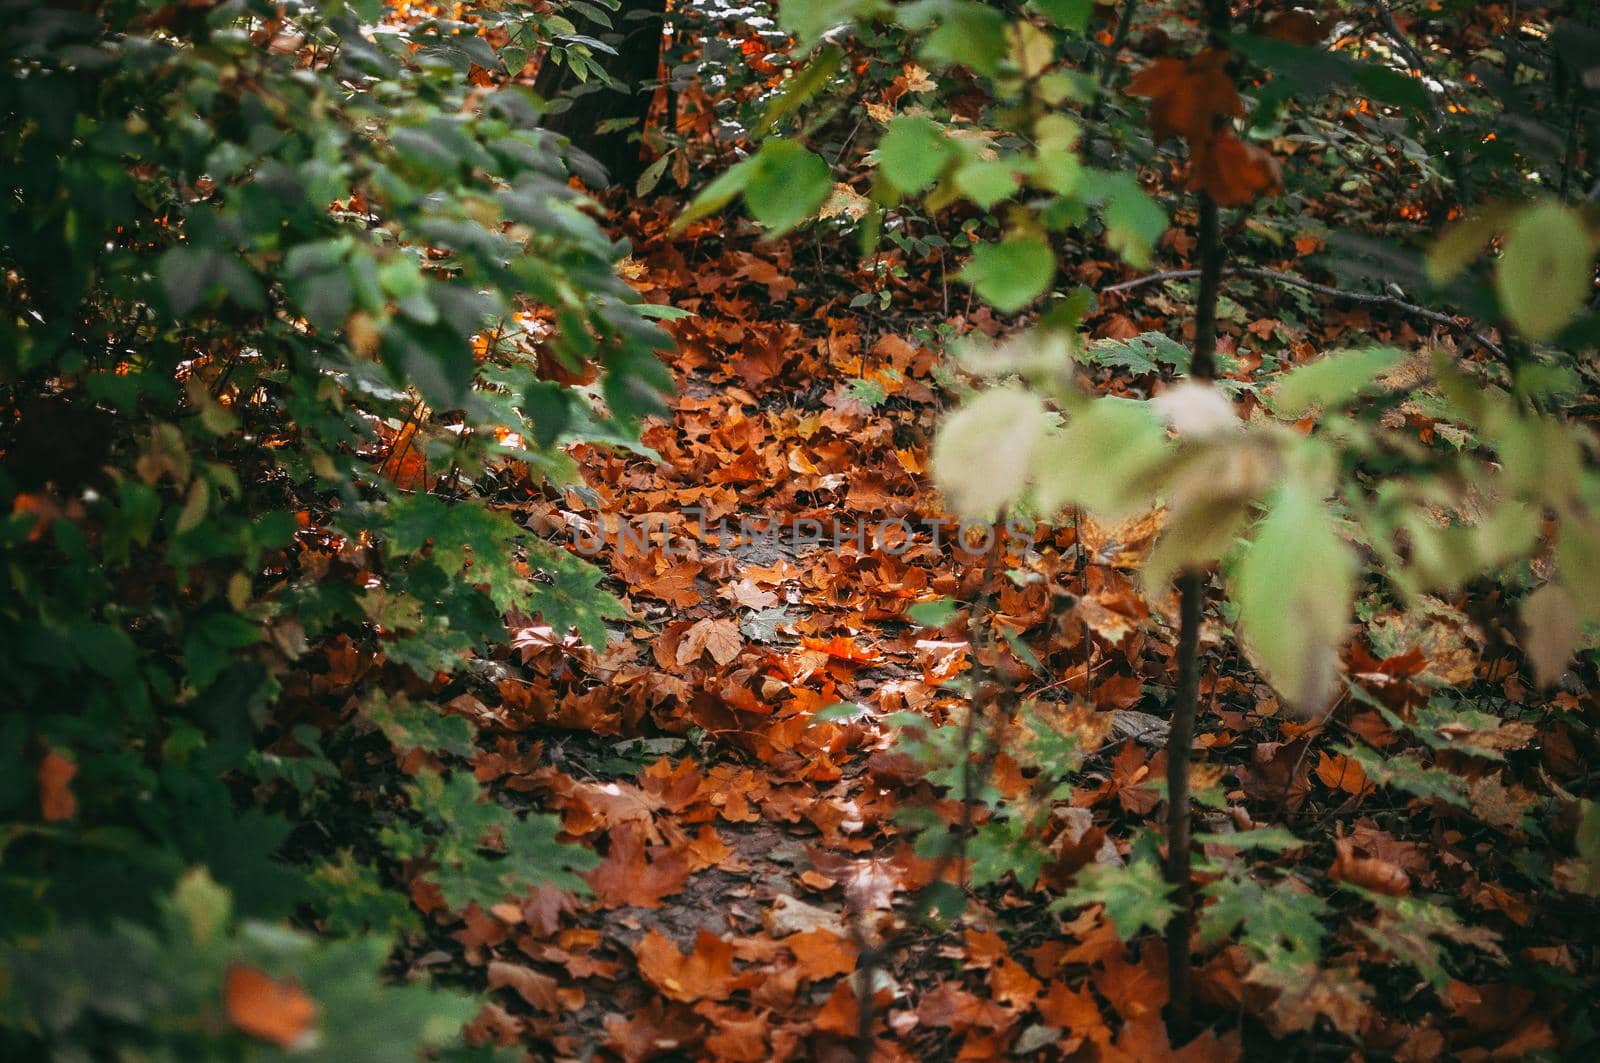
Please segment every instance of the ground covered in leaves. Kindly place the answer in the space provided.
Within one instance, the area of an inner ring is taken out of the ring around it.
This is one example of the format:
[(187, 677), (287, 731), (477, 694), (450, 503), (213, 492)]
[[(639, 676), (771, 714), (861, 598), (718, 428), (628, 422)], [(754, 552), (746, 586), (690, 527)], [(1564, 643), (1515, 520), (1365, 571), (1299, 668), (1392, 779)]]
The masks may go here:
[[(406, 961), (489, 992), (470, 1037), (547, 1058), (851, 1059), (869, 1025), (876, 1059), (1190, 1059), (1346, 1055), (1355, 1041), (1385, 1059), (1511, 1059), (1582, 1039), (1561, 1003), (1586, 974), (1593, 933), (1569, 898), (1529, 892), (1530, 838), (1562, 829), (1553, 812), (1583, 768), (1585, 740), (1561, 718), (1596, 708), (1580, 685), (1535, 709), (1504, 640), (1442, 601), (1407, 617), (1374, 601), (1345, 654), (1354, 689), (1324, 720), (1292, 717), (1250, 670), (1219, 619), (1207, 620), (1198, 749), (1206, 838), (1271, 824), (1306, 840), (1210, 866), (1214, 875), (1264, 873), (1334, 897), (1324, 928), (1246, 922), (1246, 933), (1324, 936), (1319, 974), (1292, 980), (1225, 940), (1202, 950), (1197, 985), (1206, 1028), (1175, 1049), (1162, 1022), (1166, 957), (1155, 935), (1124, 943), (1103, 905), (1053, 905), (1086, 866), (1123, 863), (1141, 828), (1159, 822), (1164, 707), (1175, 683), (1173, 602), (1144, 602), (1130, 575), (1160, 524), (1160, 513), (1120, 526), (1042, 526), (998, 555), (958, 545), (924, 473), (929, 438), (952, 379), (921, 331), (952, 299), (925, 261), (874, 271), (804, 238), (762, 243), (735, 222), (709, 221), (669, 238), (670, 209), (623, 205), (612, 221), (635, 242), (632, 280), (648, 298), (693, 312), (676, 324), (674, 415), (645, 431), (646, 453), (582, 447), (583, 488), (502, 500), (530, 530), (599, 559), (632, 614), (601, 655), (535, 622), (513, 624), (506, 647), (440, 698), (479, 728), (474, 770), (512, 807), (559, 811), (566, 834), (599, 854), (586, 896), (549, 889), (523, 903), (451, 913), (419, 872), (411, 891), (432, 927)], [(930, 881), (970, 882), (973, 863), (916, 855), (908, 808), (940, 834), (978, 826), (893, 735), (904, 713), (960, 724), (967, 702), (950, 683), (976, 667), (1003, 691), (985, 724), (1000, 747), (975, 768), (1009, 802), (1038, 801), (1039, 766), (1008, 745), (1004, 717), (1025, 704), (1088, 757), (1045, 819), (1028, 874), (988, 871), (956, 917), (914, 902)], [(1407, 324), (1328, 302), (1285, 312), (1240, 291), (1222, 343), (1225, 363), (1246, 380), (1267, 349), (1288, 362), (1361, 334), (1415, 350), (1432, 341)], [(1127, 364), (1185, 326), (1168, 297), (1153, 289), (1106, 298), (1087, 326), (1117, 357), (1084, 363), (1105, 390), (1140, 394), (1160, 385), (1161, 365)], [(987, 590), (998, 642), (974, 655), (964, 614), (935, 627), (907, 615), (919, 601), (976, 602)], [(1475, 708), (1474, 725), (1429, 726), (1431, 690), (1448, 683)], [(1441, 920), (1366, 905), (1370, 894), (1440, 902)], [(896, 318), (850, 305), (885, 279), (895, 287)], [(1000, 332), (981, 311), (951, 316), (958, 331)], [(1114, 280), (1106, 264), (1083, 260), (1080, 281)], [(1176, 228), (1166, 250), (1181, 263), (1191, 242)], [(874, 1000), (862, 1016), (862, 967)], [(1234, 856), (1224, 838), (1207, 857)]]

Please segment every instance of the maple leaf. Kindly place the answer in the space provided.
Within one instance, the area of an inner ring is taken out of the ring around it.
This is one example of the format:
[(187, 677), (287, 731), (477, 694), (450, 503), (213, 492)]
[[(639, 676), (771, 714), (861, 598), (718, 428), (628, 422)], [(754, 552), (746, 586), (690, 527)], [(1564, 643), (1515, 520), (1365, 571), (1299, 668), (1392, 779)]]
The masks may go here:
[(1154, 837), (1145, 833), (1136, 844), (1128, 865), (1124, 867), (1106, 864), (1091, 864), (1078, 872), (1073, 887), (1063, 894), (1060, 903), (1072, 906), (1100, 904), (1119, 937), (1126, 941), (1145, 928), (1162, 930), (1177, 910), (1169, 895), (1171, 887), (1165, 882), (1157, 859)]
[(724, 618), (707, 618), (698, 621), (685, 633), (677, 649), (676, 660), (679, 666), (686, 666), (696, 661), (704, 654), (709, 654), (718, 665), (727, 665), (737, 657), (743, 647), (743, 641), (737, 622)]
[(1283, 190), (1278, 164), (1269, 152), (1241, 141), (1231, 127), (1225, 127), (1194, 150), (1186, 185), (1189, 190), (1206, 192), (1221, 206), (1246, 206), (1261, 196)]
[(779, 599), (775, 593), (763, 589), (747, 577), (732, 585), (721, 593), (739, 607), (757, 610), (765, 609), (778, 605)]
[(732, 944), (702, 929), (689, 953), (682, 953), (670, 939), (655, 931), (648, 931), (634, 950), (641, 974), (671, 999), (688, 1004), (703, 998), (718, 999), (726, 993), (734, 976)]
[(1487, 927), (1466, 927), (1450, 909), (1442, 905), (1410, 897), (1387, 902), (1374, 925), (1358, 927), (1364, 935), (1382, 950), (1411, 965), (1439, 992), (1443, 992), (1450, 980), (1444, 961), (1443, 941), (1471, 946), (1504, 963), (1505, 957), (1499, 946), (1499, 936)]
[(1194, 149), (1210, 140), (1222, 119), (1243, 114), (1243, 104), (1227, 68), (1230, 56), (1225, 50), (1209, 48), (1185, 60), (1168, 57), (1157, 58), (1130, 80), (1126, 90), (1129, 95), (1147, 97), (1152, 100), (1150, 125), (1158, 140), (1176, 136), (1184, 138)]
[(661, 907), (663, 898), (682, 890), (692, 873), (692, 862), (686, 852), (667, 846), (646, 847), (644, 827), (629, 821), (610, 832), (610, 848), (601, 864), (585, 877), (600, 903), (607, 906)]
[(255, 967), (234, 963), (226, 972), (224, 987), (224, 1006), (229, 1019), (243, 1033), (285, 1049), (306, 1048), (314, 1037), (319, 1010), (315, 1001), (294, 983), (275, 979)]
[(1173, 1049), (1166, 1027), (1157, 1014), (1151, 1013), (1126, 1022), (1118, 1034), (1116, 1041), (1105, 1048), (1100, 1057), (1106, 1063), (1143, 1063), (1154, 1060), (1170, 1061), (1174, 1063), (1231, 1063), (1240, 1059), (1242, 1051), (1240, 1034), (1238, 1029), (1220, 1037), (1213, 1030), (1207, 1030), (1177, 1050)]
[(918, 1004), (916, 1014), (919, 1022), (927, 1026), (948, 1028), (956, 1032), (962, 1032), (975, 1027), (998, 1030), (1009, 1028), (1016, 1020), (1016, 1013), (995, 1001), (983, 998), (952, 983), (947, 982), (924, 994)]
[(767, 1046), (771, 1025), (769, 1013), (749, 1014), (734, 1008), (718, 1007), (713, 1010), (705, 1004), (695, 1010), (711, 1019), (715, 1030), (706, 1038), (705, 1047), (714, 1059), (728, 1063), (761, 1063), (773, 1057)]
[(657, 998), (651, 1000), (646, 1008), (636, 1012), (629, 1018), (616, 1014), (607, 1014), (602, 1020), (607, 1036), (603, 1045), (629, 1063), (637, 1063), (690, 1049), (701, 1041), (702, 1025), (694, 1016), (676, 1004), (668, 1004)]
[(1095, 986), (1122, 1018), (1132, 1020), (1160, 1012), (1169, 1000), (1166, 967), (1166, 954), (1163, 945), (1153, 942), (1142, 949), (1137, 962), (1129, 962), (1126, 950), (1115, 952), (1105, 958), (1094, 975)]
[(816, 981), (853, 971), (856, 965), (857, 949), (852, 941), (826, 929), (819, 928), (792, 935), (782, 941), (795, 957), (801, 978)]
[(834, 636), (828, 639), (808, 637), (801, 639), (801, 645), (806, 649), (819, 651), (837, 659), (858, 663), (875, 663), (881, 660), (881, 655), (875, 648), (859, 646), (854, 638), (843, 636)]
[(1201, 893), (1213, 901), (1202, 910), (1198, 927), (1198, 941), (1205, 943), (1226, 939), (1239, 927), (1243, 927), (1242, 943), (1264, 963), (1295, 967), (1318, 963), (1325, 931), (1320, 921), (1328, 912), (1327, 903), (1290, 880), (1267, 887), (1250, 877), (1235, 880), (1221, 879), (1208, 885)]
[(1321, 968), (1310, 965), (1292, 969), (1259, 963), (1247, 973), (1245, 980), (1248, 984), (1278, 989), (1279, 995), (1272, 1004), (1269, 1014), (1275, 1033), (1279, 1036), (1312, 1028), (1319, 1017), (1324, 1017), (1346, 1035), (1355, 1036), (1365, 1022), (1369, 1007), (1366, 1001), (1372, 994), (1372, 988), (1350, 971), (1340, 968)]
[(1110, 1040), (1110, 1031), (1104, 1021), (1100, 1008), (1093, 995), (1087, 988), (1069, 989), (1063, 981), (1053, 981), (1043, 997), (1039, 998), (1034, 1005), (1040, 1016), (1048, 1025), (1073, 1032), (1099, 1044), (1104, 1044)]

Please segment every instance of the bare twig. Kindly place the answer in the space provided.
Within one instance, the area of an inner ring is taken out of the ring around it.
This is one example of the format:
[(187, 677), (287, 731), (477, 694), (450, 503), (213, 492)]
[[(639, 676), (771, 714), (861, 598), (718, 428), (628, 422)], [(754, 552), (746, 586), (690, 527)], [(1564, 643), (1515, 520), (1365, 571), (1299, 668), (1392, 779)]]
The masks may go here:
[[(1475, 327), (1462, 323), (1457, 317), (1386, 294), (1353, 291), (1311, 281), (1293, 274), (1260, 268), (1223, 266), (1220, 272), (1224, 276), (1242, 276), (1302, 288), (1325, 296), (1359, 304), (1384, 306), (1445, 327), (1462, 334), (1498, 359), (1505, 360), (1505, 352)], [(1126, 292), (1149, 284), (1200, 277), (1200, 269), (1183, 269), (1155, 273), (1121, 282), (1101, 289), (1102, 294)]]

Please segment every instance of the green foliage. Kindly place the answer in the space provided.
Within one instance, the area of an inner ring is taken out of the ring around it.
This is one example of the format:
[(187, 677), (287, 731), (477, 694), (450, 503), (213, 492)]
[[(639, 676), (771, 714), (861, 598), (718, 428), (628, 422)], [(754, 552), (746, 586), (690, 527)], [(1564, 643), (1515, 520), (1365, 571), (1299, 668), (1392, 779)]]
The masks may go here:
[[(230, 955), (300, 979), (321, 1007), (320, 1037), (330, 1059), (395, 1059), (452, 1037), (464, 1005), (421, 987), (380, 987), (391, 932), (412, 923), (394, 877), (399, 859), (429, 861), (450, 902), (496, 899), (548, 880), (570, 886), (583, 857), (557, 841), (555, 821), (487, 803), (468, 769), (413, 780), (409, 818), (347, 839), (357, 852), (318, 853), (294, 829), (349, 799), (332, 757), (379, 732), (396, 751), (470, 757), (472, 729), (424, 704), (372, 698), (347, 718), (306, 703), (323, 647), (337, 638), (375, 670), (406, 666), (429, 682), (503, 635), (510, 611), (603, 645), (619, 607), (580, 559), (533, 538), (488, 503), (489, 471), (526, 466), (529, 486), (574, 475), (562, 442), (627, 440), (669, 382), (655, 352), (668, 340), (614, 266), (625, 255), (568, 183), (563, 143), (537, 127), (543, 102), (516, 86), (483, 93), (466, 79), (471, 66), (502, 69), (481, 29), (505, 29), (515, 65), (547, 40), (560, 60), (588, 71), (591, 46), (558, 11), (487, 10), (370, 30), (382, 4), (279, 5), (243, 0), (193, 8), (128, 2), (78, 9), (6, 0), (0, 100), (9, 191), (0, 207), (0, 563), (9, 591), (0, 602), (0, 758), (6, 873), (0, 884), (0, 934), (10, 986), (0, 1053), (19, 1057), (243, 1058), (253, 1053), (214, 1011)], [(194, 892), (238, 909), (239, 926), (201, 940), (170, 912)], [(319, 946), (270, 924), (296, 911), (351, 939)], [(251, 39), (268, 19), (306, 48), (298, 55)], [(56, 773), (53, 791), (33, 783), (43, 765)]]
[(1354, 560), (1350, 548), (1334, 530), (1323, 507), (1320, 491), (1300, 478), (1291, 478), (1266, 502), (1266, 514), (1249, 537), (1249, 544), (1230, 576), (1230, 591), (1236, 603), (1245, 640), (1270, 680), (1292, 704), (1314, 709), (1326, 704), (1338, 679), (1337, 649), (1352, 607), (1355, 585)]
[(1014, 237), (997, 244), (981, 244), (974, 248), (971, 263), (962, 271), (962, 277), (984, 300), (1003, 312), (1016, 312), (1043, 295), (1049, 288), (1056, 271), (1054, 252), (1044, 240), (1032, 237)]
[[(405, 860), (426, 860), (436, 868), (430, 875), (451, 910), (461, 910), (474, 901), (483, 909), (526, 891), (529, 886), (544, 883), (575, 891), (586, 888), (574, 872), (591, 869), (598, 859), (590, 850), (558, 842), (559, 823), (553, 816), (517, 816), (484, 796), (469, 772), (455, 772), (447, 777), (424, 771), (408, 788), (408, 797), (419, 822), (385, 829), (378, 838), (396, 857)], [(491, 841), (505, 856), (487, 860), (481, 853)]]
[(1361, 891), (1364, 897), (1378, 908), (1379, 914), (1375, 922), (1361, 927), (1362, 933), (1380, 947), (1417, 970), (1436, 992), (1443, 993), (1451, 979), (1447, 964), (1449, 944), (1469, 946), (1502, 962), (1506, 959), (1498, 946), (1498, 935), (1485, 927), (1468, 927), (1446, 906), (1415, 898), (1392, 898)]
[[(867, 159), (876, 168), (870, 196), (878, 209), (863, 220), (861, 234), (867, 250), (877, 245), (895, 212), (921, 209), (936, 216), (964, 201), (986, 212), (1010, 199), (1000, 240), (972, 239), (972, 256), (960, 275), (988, 303), (1006, 314), (1022, 311), (1048, 293), (1057, 271), (1052, 235), (1085, 225), (1092, 216), (1107, 244), (1130, 262), (1145, 265), (1168, 220), (1165, 212), (1131, 174), (1094, 168), (1082, 161), (1079, 124), (1065, 113), (1064, 103), (1091, 101), (1097, 89), (1063, 58), (1081, 43), (1091, 6), (1074, 1), (1049, 5), (1049, 23), (968, 0), (922, 0), (890, 6), (873, 0), (832, 0), (821, 4), (780, 2), (779, 20), (806, 50), (822, 44), (818, 54), (767, 107), (758, 131), (792, 130), (793, 139), (768, 137), (751, 156), (723, 172), (702, 190), (679, 221), (680, 226), (724, 208), (742, 193), (752, 217), (781, 233), (818, 211), (832, 187), (826, 163), (798, 142), (821, 140), (823, 126), (851, 77), (830, 80), (849, 30), (867, 44), (873, 60), (898, 64), (907, 51), (953, 85), (970, 78), (989, 98), (979, 129), (944, 123), (921, 106), (885, 120)], [(842, 160), (855, 132), (832, 153)], [(872, 116), (857, 128), (878, 128), (880, 119)], [(997, 219), (985, 219), (984, 229), (994, 233)]]
[(963, 517), (993, 520), (1003, 508), (1019, 498), (1033, 474), (1034, 456), (1048, 428), (1049, 416), (1039, 398), (1020, 388), (998, 387), (984, 392), (945, 421), (932, 453), (932, 468), (945, 489), (952, 508)]
[(1293, 878), (1266, 885), (1243, 873), (1219, 878), (1199, 891), (1212, 902), (1202, 908), (1197, 927), (1198, 942), (1206, 944), (1228, 939), (1235, 934), (1256, 961), (1275, 968), (1291, 970), (1308, 964), (1314, 966), (1321, 961), (1321, 944), (1326, 932), (1321, 921), (1328, 913), (1327, 903)]
[(1378, 384), (1378, 378), (1402, 359), (1402, 353), (1391, 348), (1366, 348), (1332, 353), (1289, 371), (1279, 378), (1273, 398), (1273, 409), (1278, 415), (1291, 418), (1302, 416), (1313, 408), (1339, 408)]
[(1514, 325), (1531, 340), (1551, 339), (1581, 310), (1592, 287), (1590, 279), (1594, 242), (1582, 215), (1560, 204), (1548, 202), (1526, 208), (1512, 221), (1495, 274), (1502, 307)]
[(56, 1044), (91, 1043), (111, 1030), (120, 1057), (238, 1060), (281, 1058), (281, 1052), (246, 1036), (231, 1025), (221, 990), (231, 969), (240, 964), (295, 986), (314, 1001), (321, 1016), (303, 1044), (320, 1058), (385, 1063), (411, 1057), (420, 1046), (441, 1047), (458, 1039), (460, 1026), (476, 1012), (479, 1003), (467, 996), (420, 986), (385, 985), (378, 976), (389, 946), (381, 935), (326, 943), (300, 931), (234, 916), (234, 898), (199, 868), (183, 875), (161, 902), (153, 924), (116, 919), (108, 926), (74, 918), (33, 949), (4, 948), (0, 957), (11, 977), (3, 1007), (7, 1023)]
[(1094, 863), (1079, 871), (1072, 888), (1062, 895), (1059, 904), (1065, 906), (1103, 905), (1106, 916), (1122, 940), (1129, 940), (1145, 929), (1161, 931), (1178, 909), (1169, 896), (1172, 888), (1164, 881), (1159, 856), (1157, 836), (1147, 831), (1139, 834), (1134, 840), (1126, 866)]

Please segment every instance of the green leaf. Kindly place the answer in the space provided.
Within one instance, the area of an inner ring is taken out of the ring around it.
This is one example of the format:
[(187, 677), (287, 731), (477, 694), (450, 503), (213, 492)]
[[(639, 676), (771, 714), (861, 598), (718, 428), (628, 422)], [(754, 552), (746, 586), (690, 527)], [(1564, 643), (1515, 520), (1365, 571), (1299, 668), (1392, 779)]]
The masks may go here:
[(1374, 925), (1358, 927), (1362, 933), (1378, 946), (1416, 969), (1439, 992), (1445, 992), (1450, 980), (1444, 943), (1472, 946), (1504, 964), (1505, 957), (1499, 946), (1499, 935), (1486, 927), (1467, 927), (1448, 907), (1415, 898), (1389, 898), (1369, 895), (1381, 911)]
[(1020, 186), (1020, 178), (1014, 163), (1003, 160), (985, 160), (980, 159), (967, 162), (956, 171), (953, 179), (956, 190), (983, 209), (988, 210), (997, 203), (1015, 194)]
[(469, 760), (476, 755), (474, 743), (475, 728), (465, 717), (445, 714), (438, 706), (411, 702), (402, 695), (390, 698), (381, 691), (374, 691), (361, 706), (361, 713), (382, 732), (397, 752), (404, 753), (418, 749), (433, 753), (449, 753)]
[(1193, 836), (1193, 840), (1196, 844), (1220, 847), (1239, 851), (1260, 850), (1283, 853), (1304, 847), (1309, 844), (1284, 827), (1262, 827), (1249, 830), (1226, 833), (1200, 833)]
[(981, 393), (941, 423), (932, 451), (931, 468), (935, 481), (954, 512), (963, 518), (990, 521), (1017, 501), (1031, 478), (1034, 455), (1048, 428), (1050, 417), (1039, 397), (1019, 387), (1002, 386)]
[(1427, 251), (1425, 261), (1430, 282), (1437, 287), (1446, 285), (1484, 255), (1485, 244), (1504, 228), (1511, 214), (1511, 207), (1495, 204), (1448, 227)]
[(1087, 30), (1094, 6), (1093, 0), (1035, 0), (1035, 4), (1053, 23), (1062, 28), (1081, 34)]
[(986, 243), (975, 247), (971, 261), (962, 272), (961, 278), (973, 286), (979, 296), (1002, 313), (1015, 313), (1046, 292), (1054, 279), (1056, 266), (1054, 252), (1044, 240), (1031, 237), (1015, 237), (998, 244)]
[(915, 603), (907, 609), (907, 616), (914, 622), (925, 627), (941, 627), (950, 622), (960, 611), (959, 604), (946, 596), (934, 600)]
[(1275, 412), (1281, 416), (1293, 419), (1302, 416), (1313, 406), (1328, 408), (1336, 407), (1364, 392), (1374, 389), (1378, 377), (1403, 359), (1403, 353), (1393, 348), (1373, 347), (1337, 352), (1298, 367), (1279, 377), (1272, 404)]
[(909, 195), (919, 193), (933, 183), (946, 164), (949, 151), (941, 127), (926, 118), (901, 116), (891, 121), (877, 148), (880, 172), (901, 192)]
[(1320, 921), (1329, 912), (1326, 902), (1291, 879), (1266, 888), (1249, 876), (1241, 879), (1225, 877), (1206, 885), (1200, 892), (1213, 902), (1202, 909), (1197, 926), (1197, 941), (1205, 946), (1229, 937), (1241, 926), (1240, 942), (1262, 962), (1283, 968), (1318, 962), (1326, 931)]
[[(759, 136), (768, 135), (783, 118), (796, 111), (821, 89), (836, 72), (843, 58), (843, 51), (831, 44), (826, 46), (799, 72), (785, 81), (782, 90), (768, 105), (754, 132)], [(784, 4), (785, 12), (792, 5)]]
[(1038, 463), (1037, 504), (1042, 515), (1052, 516), (1068, 505), (1080, 505), (1098, 516), (1114, 520), (1151, 503), (1154, 493), (1153, 476), (1175, 453), (1165, 430), (1148, 403), (1118, 398), (1104, 398), (1091, 401), (1071, 415), (1064, 430), (1052, 434), (1045, 442)]
[(773, 236), (787, 231), (813, 215), (826, 199), (832, 188), (832, 175), (824, 159), (792, 141), (769, 138), (752, 160), (753, 164), (743, 190), (746, 203), (754, 217), (772, 230)]
[(1125, 340), (1105, 339), (1095, 341), (1082, 350), (1082, 359), (1092, 364), (1122, 370), (1134, 375), (1159, 375), (1167, 370), (1186, 371), (1192, 356), (1188, 349), (1160, 332), (1147, 332)]
[(883, 4), (878, 0), (784, 0), (779, 5), (778, 15), (780, 25), (795, 35), (799, 47), (803, 50), (812, 47), (830, 30), (870, 18), (882, 10)]
[(1310, 713), (1325, 707), (1338, 677), (1338, 650), (1351, 612), (1354, 589), (1354, 560), (1350, 546), (1335, 532), (1321, 498), (1302, 477), (1291, 477), (1270, 500), (1265, 518), (1257, 525), (1248, 547), (1233, 576), (1231, 597), (1237, 604), (1243, 636), (1269, 680), (1290, 704)]
[(673, 321), (696, 316), (694, 312), (684, 308), (652, 303), (642, 303), (635, 306), (635, 311), (642, 317), (650, 319)]
[(717, 176), (701, 191), (672, 225), (670, 233), (678, 233), (693, 222), (716, 213), (743, 192), (756, 166), (755, 156), (741, 161)]
[(869, 708), (853, 702), (836, 702), (816, 711), (811, 718), (811, 724), (830, 722), (841, 723), (873, 718)]
[(597, 585), (602, 573), (594, 566), (557, 547), (535, 540), (530, 545), (529, 560), (546, 578), (535, 585), (529, 605), (540, 613), (545, 622), (561, 633), (574, 628), (584, 643), (598, 650), (603, 650), (608, 641), (606, 619), (626, 619), (629, 615), (620, 601)]
[(1109, 247), (1135, 268), (1147, 268), (1155, 246), (1168, 227), (1168, 216), (1160, 204), (1141, 189), (1135, 180), (1125, 175), (1114, 175), (1115, 180), (1100, 182), (1112, 190), (1101, 209), (1101, 216), (1106, 228), (1106, 240)]
[(1581, 213), (1554, 201), (1531, 206), (1517, 215), (1505, 237), (1502, 255), (1496, 270), (1496, 289), (1507, 318), (1528, 338), (1539, 342), (1554, 337), (1582, 308), (1592, 288), (1593, 243)]
[(1126, 867), (1093, 863), (1078, 871), (1073, 886), (1062, 895), (1060, 903), (1069, 906), (1081, 906), (1098, 903), (1104, 906), (1105, 913), (1119, 937), (1127, 942), (1145, 928), (1161, 931), (1178, 909), (1169, 897), (1171, 887), (1164, 881), (1153, 836), (1146, 832), (1137, 840)]
[(996, 75), (1007, 50), (1006, 31), (1008, 23), (1004, 13), (987, 5), (963, 0), (921, 0), (896, 7), (895, 13), (908, 28), (918, 29), (927, 23), (930, 15), (938, 19), (938, 26), (923, 40), (920, 55), (929, 62), (958, 64), (984, 75)]
[(1466, 782), (1462, 778), (1444, 770), (1427, 767), (1413, 754), (1384, 755), (1364, 746), (1348, 745), (1337, 751), (1358, 763), (1369, 779), (1378, 784), (1403, 790), (1425, 800), (1439, 800), (1461, 808), (1469, 807)]

